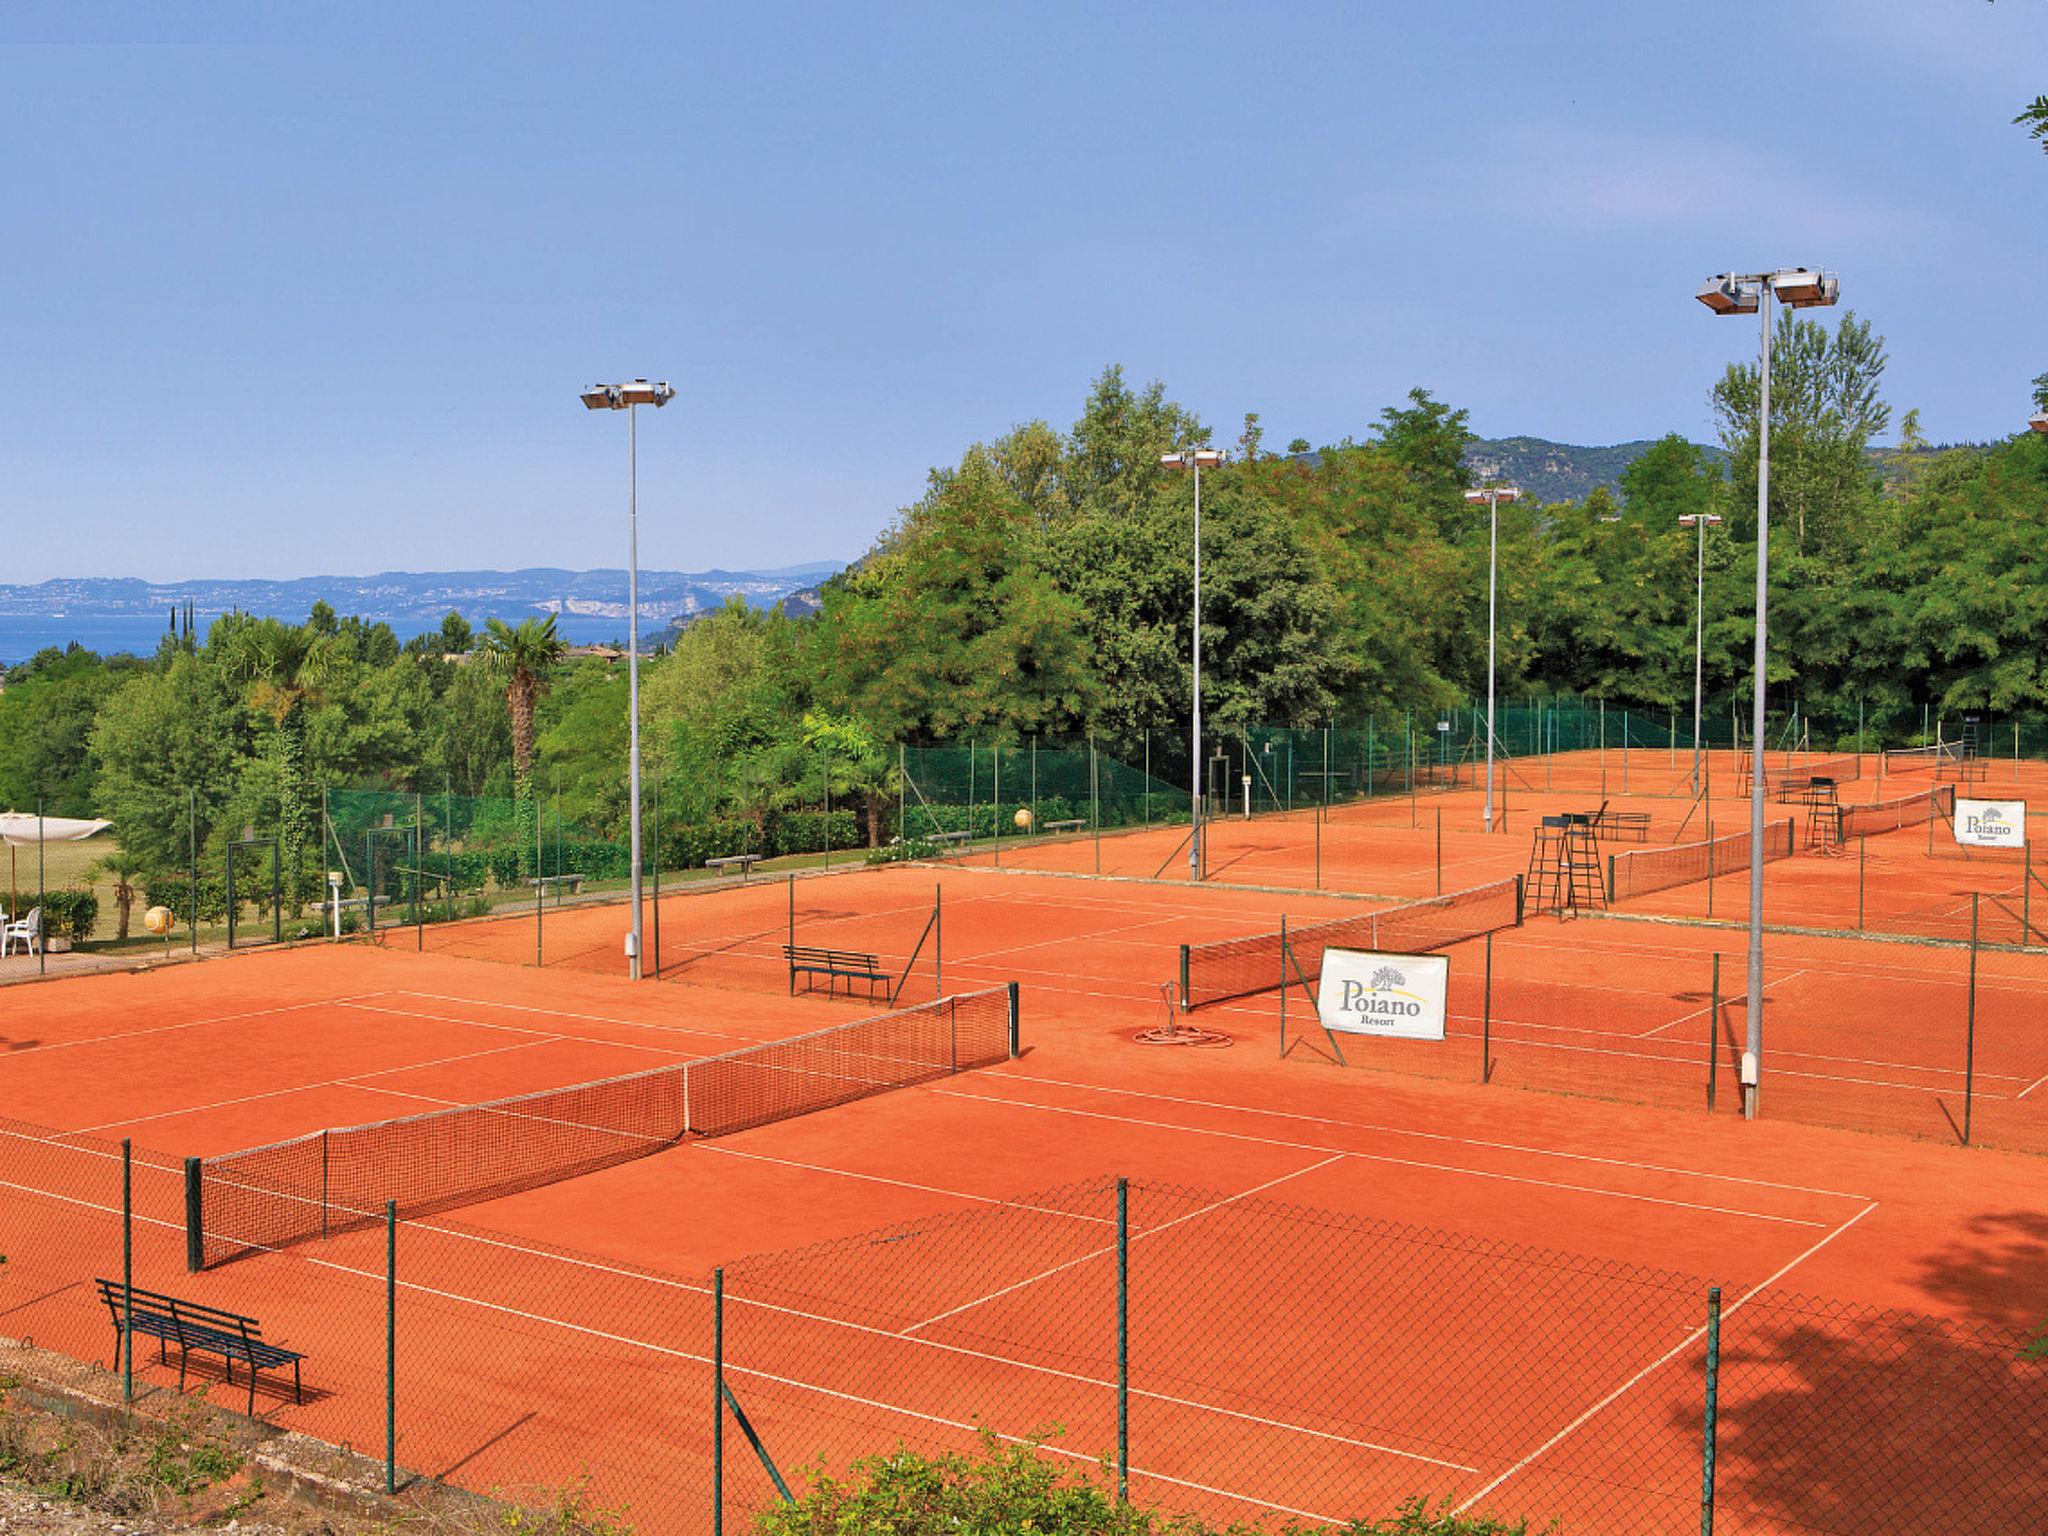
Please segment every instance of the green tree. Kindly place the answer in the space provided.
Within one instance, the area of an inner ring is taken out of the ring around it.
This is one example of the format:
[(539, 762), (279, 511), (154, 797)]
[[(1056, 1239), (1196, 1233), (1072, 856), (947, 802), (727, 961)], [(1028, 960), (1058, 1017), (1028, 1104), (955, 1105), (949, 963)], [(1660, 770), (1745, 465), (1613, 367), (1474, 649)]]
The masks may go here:
[(315, 850), (314, 811), (317, 795), (307, 755), (307, 713), (343, 665), (342, 638), (309, 624), (291, 626), (267, 617), (230, 627), (222, 641), (208, 640), (226, 681), (241, 691), (248, 705), (270, 723), (269, 747), (274, 778), (283, 897), (290, 911), (300, 910), (313, 888), (309, 859)]
[(1209, 432), (1192, 413), (1166, 398), (1164, 384), (1155, 380), (1139, 393), (1126, 384), (1121, 367), (1112, 365), (1097, 378), (1071, 434), (1063, 474), (1067, 499), (1075, 508), (1127, 513), (1141, 506), (1163, 479), (1160, 457), (1170, 451), (1209, 443)]
[(451, 610), (443, 619), (439, 627), (439, 633), (445, 654), (452, 655), (467, 654), (475, 635), (472, 627), (460, 612)]
[(2048, 411), (2048, 372), (2044, 372), (2032, 379), (2031, 400), (2037, 411)]
[(0, 806), (28, 811), (40, 805), (47, 815), (85, 817), (93, 814), (94, 773), (90, 753), (90, 736), (99, 707), (119, 686), (120, 677), (91, 652), (75, 647), (64, 653), (51, 648), (39, 653), (0, 694)]
[(556, 615), (524, 619), (516, 628), (494, 617), (487, 620), (487, 630), (481, 645), (485, 665), (502, 687), (510, 720), (515, 798), (523, 802), (533, 801), (536, 730), (535, 711), (539, 698), (546, 692), (566, 648), (556, 629)]
[(96, 772), (95, 802), (98, 814), (110, 820), (122, 852), (136, 858), (145, 873), (161, 877), (185, 873), (189, 858), (188, 826), (195, 824), (200, 847), (212, 844), (216, 824), (232, 793), (239, 766), (253, 747), (246, 717), (237, 707), (235, 695), (208, 656), (180, 653), (165, 668), (132, 676), (101, 705), (92, 730), (91, 749)]
[(2026, 127), (2030, 136), (2041, 144), (2044, 153), (2048, 153), (2048, 95), (2039, 95), (2013, 119), (2014, 125)]
[[(1889, 427), (1890, 409), (1879, 392), (1887, 362), (1883, 339), (1849, 310), (1832, 331), (1824, 324), (1781, 309), (1772, 339), (1771, 510), (1773, 521), (1789, 519), (1798, 550), (1830, 548), (1875, 495), (1874, 478), (1865, 460), (1866, 446)], [(1730, 452), (1736, 507), (1754, 507), (1758, 470), (1759, 367), (1755, 364), (1731, 364), (1710, 394), (1723, 445)], [(1754, 517), (1740, 514), (1734, 532), (1754, 535)]]

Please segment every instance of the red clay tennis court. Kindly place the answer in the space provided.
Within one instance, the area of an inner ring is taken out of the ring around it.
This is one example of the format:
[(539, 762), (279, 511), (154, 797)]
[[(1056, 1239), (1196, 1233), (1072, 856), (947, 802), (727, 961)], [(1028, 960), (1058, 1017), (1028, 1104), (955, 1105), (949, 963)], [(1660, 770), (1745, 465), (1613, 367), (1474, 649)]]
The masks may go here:
[[(1787, 1413), (1787, 1384), (1856, 1366), (1875, 1305), (1959, 1314), (1947, 1395), (1923, 1381), (1893, 1404), (1900, 1423), (2028, 1424), (1976, 1333), (2024, 1327), (2038, 1298), (2017, 1261), (2042, 1219), (2037, 1163), (2003, 1154), (1513, 1089), (1516, 1078), (1577, 1093), (1635, 1061), (1643, 1081), (1609, 1094), (1700, 1107), (1712, 1009), (1687, 982), (1717, 936), (1672, 924), (1542, 921), (1495, 936), (1491, 1084), (1458, 1029), (1435, 1064), (1280, 1058), (1276, 995), (1198, 1013), (1235, 1038), (1227, 1048), (1148, 1048), (1132, 1037), (1161, 1023), (1180, 947), (1363, 910), (1356, 901), (975, 870), (862, 872), (795, 884), (799, 936), (910, 960), (939, 887), (943, 950), (896, 1001), (1020, 984), (1022, 1056), (629, 1160), (398, 1228), (398, 1460), (409, 1471), (521, 1498), (578, 1476), (649, 1531), (705, 1529), (709, 1478), (710, 1267), (728, 1264), (727, 1379), (785, 1471), (910, 1439), (935, 1445), (1067, 1426), (1053, 1453), (1090, 1461), (1114, 1446), (1115, 1178), (1127, 1178), (1133, 1491), (1207, 1513), (1337, 1517), (1408, 1492), (1619, 1529), (1668, 1530), (1697, 1500), (1697, 1414), (1707, 1278), (1725, 1287), (1729, 1338), (1753, 1328), (1751, 1365), (1727, 1398)], [(382, 1446), (385, 1234), (359, 1229), (185, 1272), (182, 1157), (686, 1063), (860, 1019), (870, 1004), (788, 991), (789, 887), (776, 883), (664, 905), (691, 986), (633, 986), (605, 976), (344, 945), (13, 991), (0, 1081), (25, 1121), (8, 1134), (9, 1271), (8, 1332), (103, 1361), (111, 1330), (89, 1282), (119, 1262), (114, 1137), (137, 1141), (137, 1282), (247, 1312), (308, 1357), (307, 1400), (260, 1399), (269, 1418), (336, 1445)], [(1834, 1041), (1798, 1033), (1792, 965), (1770, 977), (1786, 1055), (1820, 1058), (1832, 1094), (1848, 1074)], [(1906, 983), (1844, 948), (1812, 995), (1849, 983), (1859, 1004)], [(728, 1508), (774, 1496), (764, 1471), (728, 1428)], [(1788, 1503), (1760, 1439), (1748, 1470), (1761, 1529)], [(1460, 1018), (1481, 946), (1453, 951)], [(2033, 1009), (2037, 978), (2016, 970), (2000, 979)], [(1766, 1105), (1796, 1094), (1791, 1069), (1768, 1080)], [(1846, 1313), (1794, 1300), (1799, 1291), (1835, 1296)], [(1588, 1062), (1549, 1078), (1550, 1056)], [(176, 1379), (141, 1356), (145, 1382)], [(1936, 1054), (1908, 1033), (1892, 1049)]]

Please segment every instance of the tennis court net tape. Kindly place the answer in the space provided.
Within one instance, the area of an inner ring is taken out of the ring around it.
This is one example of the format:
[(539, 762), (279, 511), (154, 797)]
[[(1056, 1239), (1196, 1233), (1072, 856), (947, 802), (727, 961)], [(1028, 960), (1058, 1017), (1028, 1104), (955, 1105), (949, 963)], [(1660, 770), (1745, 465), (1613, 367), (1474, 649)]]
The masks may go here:
[(391, 1200), (408, 1219), (533, 1189), (656, 1153), (689, 1138), (725, 1135), (1008, 1059), (1015, 1047), (1016, 986), (1011, 983), (715, 1056), (594, 1082), (322, 1132), (187, 1164), (188, 1263), (195, 1270), (251, 1250), (272, 1248), (376, 1224)]
[[(1816, 760), (1800, 765), (1766, 765), (1763, 771), (1766, 793), (1776, 796), (1784, 796), (1805, 788), (1812, 780), (1825, 779), (1839, 783), (1857, 780), (1861, 777), (1861, 758), (1857, 754)], [(1750, 787), (1754, 770), (1752, 760), (1745, 756), (1743, 763), (1742, 781), (1745, 794)]]
[(1182, 1007), (1187, 1010), (1281, 988), (1284, 945), (1306, 976), (1317, 975), (1325, 948), (1353, 948), (1423, 954), (1521, 924), (1522, 880), (1513, 877), (1426, 900), (1320, 922), (1291, 925), (1285, 930), (1208, 943), (1181, 946)]
[[(1751, 834), (1747, 828), (1740, 831), (1684, 845), (1630, 851), (1609, 856), (1609, 901), (1619, 901), (1750, 868)], [(1795, 823), (1789, 819), (1765, 825), (1764, 834), (1764, 863), (1773, 862), (1791, 856), (1795, 848)]]
[(1929, 822), (1939, 816), (1953, 819), (1956, 796), (1955, 786), (1944, 784), (1914, 794), (1876, 803), (1841, 807), (1838, 814), (1838, 840), (1845, 843), (1858, 837), (1892, 831)]

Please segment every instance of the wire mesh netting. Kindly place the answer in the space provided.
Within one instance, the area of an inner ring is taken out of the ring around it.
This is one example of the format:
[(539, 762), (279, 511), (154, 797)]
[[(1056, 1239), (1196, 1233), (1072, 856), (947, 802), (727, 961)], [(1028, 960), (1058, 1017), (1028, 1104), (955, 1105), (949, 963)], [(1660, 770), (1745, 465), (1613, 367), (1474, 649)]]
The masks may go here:
[[(1610, 901), (1621, 901), (1751, 868), (1752, 834), (1746, 829), (1674, 847), (1628, 850), (1609, 855), (1608, 894)], [(1763, 844), (1765, 862), (1791, 857), (1796, 850), (1795, 822), (1788, 820), (1765, 825)]]
[(719, 1136), (997, 1062), (1012, 1053), (1015, 996), (1006, 987), (960, 995), (795, 1037), (616, 1078), (358, 1126), (325, 1130), (282, 1143), (211, 1157), (199, 1164), (187, 1209), (198, 1220), (193, 1244), (202, 1264), (375, 1225), (391, 1200), (418, 1217), (570, 1179), (663, 1150), (690, 1136)]
[[(1697, 1530), (1708, 1491), (1722, 1529), (1866, 1534), (2028, 1528), (2048, 1497), (2048, 1362), (2028, 1358), (2029, 1329), (1999, 1318), (1981, 1264), (2022, 1264), (2038, 1234), (2016, 1223), (1931, 1283), (1958, 1301), (1944, 1318), (1732, 1287), (1716, 1333), (1707, 1283), (1675, 1272), (1218, 1191), (1107, 1179), (961, 1208), (726, 1267), (721, 1317), (712, 1276), (690, 1276), (448, 1220), (405, 1220), (196, 1275), (182, 1273), (176, 1160), (136, 1150), (133, 1163), (132, 1284), (257, 1318), (264, 1338), (302, 1358), (302, 1391), (280, 1370), (238, 1376), (231, 1399), (314, 1446), (352, 1447), (401, 1488), (441, 1483), (482, 1494), (502, 1520), (700, 1534), (718, 1506), (730, 1531), (780, 1496), (728, 1408), (722, 1458), (713, 1458), (715, 1366), (767, 1458), (799, 1496), (861, 1456), (1034, 1443), (1062, 1471), (1124, 1477), (1133, 1501), (1210, 1518), (1336, 1522), (1384, 1517), (1410, 1497), (1566, 1529), (1651, 1534)], [(122, 1279), (121, 1149), (111, 1142), (0, 1122), (0, 1234), (10, 1257), (6, 1331), (82, 1361), (118, 1363), (121, 1315), (89, 1282)], [(228, 1397), (222, 1361), (138, 1343), (132, 1362), (137, 1397), (161, 1404), (180, 1389)], [(1715, 1453), (1711, 1481), (1702, 1474), (1712, 1352)]]
[(1182, 1008), (1190, 1009), (1279, 989), (1284, 984), (1283, 952), (1290, 949), (1301, 968), (1311, 975), (1319, 968), (1325, 947), (1345, 947), (1413, 953), (1429, 952), (1521, 923), (1521, 879), (1513, 877), (1442, 896), (1352, 916), (1296, 925), (1284, 931), (1182, 946)]

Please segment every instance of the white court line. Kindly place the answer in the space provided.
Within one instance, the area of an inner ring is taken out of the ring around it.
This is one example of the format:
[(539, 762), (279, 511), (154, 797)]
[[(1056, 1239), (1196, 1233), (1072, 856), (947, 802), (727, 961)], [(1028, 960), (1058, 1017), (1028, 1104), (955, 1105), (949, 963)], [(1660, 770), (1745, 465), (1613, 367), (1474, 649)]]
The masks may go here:
[[(1704, 1337), (1706, 1330), (1703, 1326), (1690, 1331), (1680, 1342), (1608, 1393), (1547, 1440), (1458, 1504), (1454, 1512), (1462, 1514), (1486, 1495), (1538, 1459), (1643, 1380)], [(1722, 1310), (1723, 1320), (1877, 1208), (1874, 1201)]]
[(1001, 957), (1054, 946), (1114, 939), (1116, 935), (1131, 933), (1141, 929), (1163, 927), (1175, 922), (1174, 918), (1162, 915), (1108, 928), (1100, 928), (1076, 935), (1062, 935), (983, 952), (973, 956), (968, 963), (981, 964)]
[(204, 1104), (170, 1109), (157, 1113), (134, 1116), (65, 1133), (75, 1135), (88, 1135), (119, 1127), (153, 1122), (322, 1089), (341, 1086), (360, 1087), (372, 1092), (390, 1091), (372, 1087), (363, 1079), (448, 1064), (552, 1043), (564, 1037), (547, 1037), (420, 1062), (385, 1068), (354, 1075), (258, 1092)]
[[(1711, 1000), (1706, 1006), (1692, 1010), (1678, 1018), (1643, 1033), (1635, 1038), (1650, 1038), (1663, 1030), (1688, 1022), (1702, 1014), (1710, 1012), (1714, 1006)], [(1807, 969), (1803, 968), (1773, 982), (1767, 981), (1766, 985), (1781, 985), (1808, 973)], [(1723, 996), (1721, 1002), (1724, 1006), (1732, 1000), (1732, 996)]]
[[(732, 1038), (752, 1043), (762, 1043), (760, 1038), (742, 1035), (728, 1035), (718, 1031), (671, 1023), (629, 1019), (575, 1012), (561, 1009), (400, 989), (395, 989), (388, 995), (424, 998), (430, 1001), (461, 1004), (466, 1006), (499, 1009), (540, 1015), (551, 1018), (601, 1023), (661, 1031), (665, 1033), (699, 1033), (718, 1039)], [(484, 1028), (482, 1021), (464, 1021), (477, 1023)], [(372, 997), (386, 994), (365, 994)]]
[(1215, 1109), (1486, 1149), (1700, 1179), (1859, 1202), (1872, 1198), (1866, 1195), (1706, 1170), (1698, 1170), (1543, 1147), (1532, 1146), (1293, 1111), (1187, 1097), (1119, 1086), (1110, 1086), (1004, 1071), (1001, 1078), (1093, 1093), (1110, 1094), (1203, 1109)]
[(332, 999), (323, 998), (289, 1003), (237, 1013), (210, 1016), (178, 1023), (28, 1047), (8, 1053), (10, 1057), (20, 1057), (38, 1053), (90, 1045), (129, 1041), (171, 1032), (286, 1013), (302, 1009), (325, 1007), (371, 998), (391, 995), (390, 988)]
[[(933, 1324), (974, 1309), (1094, 1259), (1116, 1251), (1114, 1243), (1096, 1249), (978, 1298), (899, 1329), (899, 1337), (906, 1337)], [(1156, 1234), (1329, 1165), (1342, 1159), (1343, 1153), (1335, 1153), (1311, 1165), (1293, 1170), (1254, 1187), (1226, 1196), (1136, 1235), (1140, 1238)]]
[(409, 1009), (378, 1007), (362, 1003), (350, 1003), (343, 1005), (358, 1011), (366, 1011), (404, 1018), (446, 1022), (472, 1028), (537, 1036), (549, 1042), (567, 1042), (623, 1050), (637, 1050), (661, 1054), (672, 1060), (679, 1054), (670, 1046), (604, 1040), (587, 1036), (546, 1031), (526, 1026), (493, 1023)]
[(2015, 1096), (2016, 1100), (2026, 1098), (2036, 1089), (2048, 1082), (2048, 1074), (2037, 1079), (2026, 1088), (2022, 1090)]
[(1008, 1207), (1091, 1223), (1103, 1223), (1109, 1219), (1040, 1207), (1016, 1200), (943, 1188), (911, 1181), (726, 1147), (706, 1140), (693, 1145), (696, 1152), (734, 1157), (860, 1181), (878, 1183), (971, 1202)]
[(985, 1095), (934, 1089), (935, 1093), (1057, 1114), (1107, 1120), (1136, 1127), (1167, 1130), (1312, 1152), (1330, 1152), (1339, 1157), (1566, 1191), (1593, 1196), (1672, 1207), (1779, 1224), (1820, 1227), (1827, 1223), (1810, 1219), (1764, 1213), (1739, 1208), (1615, 1190), (1369, 1152), (1344, 1150), (1245, 1133), (1202, 1128), (1066, 1107), (1043, 1105)]

